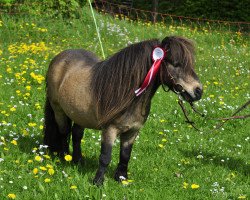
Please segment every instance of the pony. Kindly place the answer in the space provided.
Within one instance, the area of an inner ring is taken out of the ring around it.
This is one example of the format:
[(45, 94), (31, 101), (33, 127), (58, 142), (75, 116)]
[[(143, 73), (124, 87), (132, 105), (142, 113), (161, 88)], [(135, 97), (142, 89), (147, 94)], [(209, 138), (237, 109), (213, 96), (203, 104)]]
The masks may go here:
[[(81, 152), (81, 141), (85, 128), (101, 130), (101, 150), (99, 158), (99, 166), (93, 181), (94, 184), (99, 185), (103, 183), (105, 172), (111, 160), (112, 147), (117, 137), (120, 136), (120, 151), (119, 162), (114, 175), (115, 180), (120, 181), (128, 178), (128, 165), (134, 141), (139, 133), (139, 131), (146, 121), (150, 111), (152, 97), (153, 97), (160, 85), (166, 86), (172, 91), (190, 103), (199, 100), (202, 95), (202, 85), (197, 75), (194, 70), (194, 45), (192, 41), (186, 38), (178, 36), (168, 36), (161, 41), (158, 39), (152, 39), (133, 44), (119, 51), (105, 60), (100, 60), (93, 53), (86, 50), (80, 49), (65, 50), (54, 57), (49, 66), (46, 77), (46, 92), (44, 134), (44, 144), (47, 145), (51, 152), (56, 152), (60, 155), (69, 154), (69, 143), (72, 135), (72, 144), (73, 148), (72, 157), (74, 162), (79, 163), (83, 158)], [(165, 54), (158, 63), (159, 70), (152, 79), (150, 83), (140, 95), (135, 95), (135, 90), (139, 88), (149, 71), (155, 63), (152, 57), (152, 53), (156, 47), (160, 48)]]

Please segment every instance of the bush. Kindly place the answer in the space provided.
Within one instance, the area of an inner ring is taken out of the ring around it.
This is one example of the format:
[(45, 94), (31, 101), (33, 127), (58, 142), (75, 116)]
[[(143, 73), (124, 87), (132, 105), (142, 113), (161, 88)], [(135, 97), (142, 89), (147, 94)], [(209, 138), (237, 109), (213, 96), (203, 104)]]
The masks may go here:
[[(87, 0), (0, 0), (1, 6), (0, 4), (0, 9), (10, 13), (15, 12), (21, 12), (19, 13), (25, 12), (37, 14), (49, 15), (51, 16), (67, 18), (78, 18), (80, 14), (81, 8), (86, 4)], [(17, 5), (12, 5), (12, 4), (16, 4)]]

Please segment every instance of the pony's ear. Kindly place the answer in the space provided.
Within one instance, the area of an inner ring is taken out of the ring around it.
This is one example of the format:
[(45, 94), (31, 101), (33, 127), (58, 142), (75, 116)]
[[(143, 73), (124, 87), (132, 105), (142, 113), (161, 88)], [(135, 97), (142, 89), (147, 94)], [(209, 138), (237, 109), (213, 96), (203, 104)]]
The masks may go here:
[(170, 41), (170, 37), (166, 37), (162, 40), (161, 45), (161, 47), (165, 49), (167, 51), (169, 49)]
[(165, 61), (166, 59), (166, 61), (171, 63), (171, 56), (172, 58), (170, 48), (171, 37), (166, 37), (162, 40), (161, 45), (161, 46), (164, 50), (165, 48), (166, 54)]

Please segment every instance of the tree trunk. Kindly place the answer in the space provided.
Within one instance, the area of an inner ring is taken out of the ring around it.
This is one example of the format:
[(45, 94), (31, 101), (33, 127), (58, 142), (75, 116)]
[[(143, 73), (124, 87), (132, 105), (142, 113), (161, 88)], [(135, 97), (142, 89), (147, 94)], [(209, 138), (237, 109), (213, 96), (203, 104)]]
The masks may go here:
[(157, 16), (158, 8), (159, 0), (152, 0), (152, 13), (153, 11), (152, 16), (152, 22), (155, 23), (157, 22)]

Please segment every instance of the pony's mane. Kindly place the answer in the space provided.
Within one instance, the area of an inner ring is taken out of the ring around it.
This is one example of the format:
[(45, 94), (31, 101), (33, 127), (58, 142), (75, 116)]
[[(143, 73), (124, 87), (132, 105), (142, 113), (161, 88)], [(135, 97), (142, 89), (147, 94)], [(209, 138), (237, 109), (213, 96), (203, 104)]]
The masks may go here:
[(161, 46), (167, 50), (167, 60), (171, 63), (175, 63), (179, 62), (184, 67), (189, 68), (193, 63), (193, 46), (191, 42), (185, 38), (172, 36), (165, 38), (161, 43), (158, 39), (149, 40), (131, 45), (121, 50), (106, 60), (100, 62), (93, 66), (92, 71), (92, 79), (91, 83), (92, 95), (96, 102), (98, 119), (100, 123), (99, 126), (102, 127), (106, 125), (119, 114), (129, 107), (135, 98), (136, 97), (134, 92), (142, 83), (153, 62), (151, 57), (152, 51), (156, 46)]
[(112, 119), (119, 113), (128, 107), (134, 99), (135, 95), (134, 91), (140, 86), (143, 80), (152, 64), (151, 54), (154, 47), (160, 44), (159, 40), (154, 39), (133, 44), (121, 50), (106, 60), (100, 62), (93, 66), (92, 75), (92, 81), (91, 85), (93, 97), (96, 100), (97, 104), (98, 115), (100, 123), (100, 126), (104, 125)]

